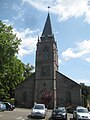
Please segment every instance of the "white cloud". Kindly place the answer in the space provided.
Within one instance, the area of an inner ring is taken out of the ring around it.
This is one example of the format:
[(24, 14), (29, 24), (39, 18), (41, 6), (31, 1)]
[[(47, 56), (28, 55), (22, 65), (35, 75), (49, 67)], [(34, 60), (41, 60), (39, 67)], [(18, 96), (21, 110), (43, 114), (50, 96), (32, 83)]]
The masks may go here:
[(81, 83), (85, 83), (85, 85), (89, 86), (90, 84), (90, 79), (76, 79), (78, 80), (74, 80), (76, 81), (80, 84)]
[(43, 11), (47, 11), (48, 3), (48, 1), (46, 0), (41, 1), (43, 0), (33, 0), (35, 1), (31, 0), (23, 0), (23, 4), (25, 2), (27, 2), (34, 7), (39, 10)]
[(62, 60), (61, 62), (61, 59), (58, 59), (58, 63), (61, 64)]
[(87, 0), (80, 0), (82, 1), (74, 0), (76, 1), (70, 0), (62, 0), (64, 1), (57, 0), (57, 3), (55, 7), (53, 7), (53, 8), (57, 15), (58, 13), (59, 17), (60, 22), (61, 20), (65, 20), (70, 19), (68, 18), (75, 16), (73, 17), (78, 17), (83, 15), (85, 12), (87, 8)]
[(85, 14), (86, 15), (85, 19), (85, 23), (86, 22), (90, 24), (90, 0), (87, 0), (88, 2)]
[(19, 4), (21, 5), (15, 4), (14, 3), (11, 7), (11, 8), (15, 13), (16, 11), (16, 15), (14, 16), (13, 17), (14, 20), (22, 19), (20, 20), (25, 19), (23, 17), (25, 13), (25, 8), (23, 8), (23, 3)]
[(58, 18), (60, 21), (69, 19), (71, 17), (76, 17), (76, 18), (84, 15), (85, 16), (85, 20), (83, 21), (90, 23), (90, 8), (88, 2), (90, 0), (33, 0), (35, 1), (31, 0), (23, 0), (23, 4), (25, 2), (27, 2), (34, 7), (39, 10), (43, 11), (47, 11), (47, 7), (50, 6), (51, 8), (50, 7), (50, 12), (51, 12), (58, 15)]
[(62, 56), (64, 60), (68, 60), (72, 58), (75, 59), (76, 58), (80, 58), (84, 60), (85, 61), (90, 62), (90, 40), (85, 40), (79, 43), (77, 43), (75, 48), (69, 48), (65, 51), (62, 53)]
[[(37, 38), (38, 40), (37, 35), (39, 32), (39, 30), (38, 29), (33, 31), (28, 28), (26, 29), (21, 29), (18, 31), (17, 29), (13, 28), (13, 33), (16, 34), (17, 37), (22, 40), (21, 43), (20, 47), (19, 45), (18, 57), (21, 58), (25, 56), (25, 55), (29, 55), (33, 53), (34, 53), (34, 52), (36, 48)], [(4, 23), (9, 26), (12, 25), (13, 27), (14, 23), (15, 22), (7, 20), (3, 20)]]
[(32, 31), (28, 28), (27, 29), (19, 31), (18, 32), (15, 28), (14, 31), (14, 33), (16, 33), (18, 38), (21, 38), (22, 41), (20, 46), (19, 47), (20, 51), (19, 49), (18, 56), (20, 58), (24, 57), (23, 56), (32, 54), (35, 50), (36, 48), (37, 38), (37, 34), (38, 30)]
[(7, 26), (11, 26), (9, 25), (13, 26), (14, 25), (14, 21), (9, 21), (7, 18), (6, 20), (2, 20), (4, 24), (5, 23)]
[(85, 61), (90, 62), (90, 56), (89, 58), (85, 58)]

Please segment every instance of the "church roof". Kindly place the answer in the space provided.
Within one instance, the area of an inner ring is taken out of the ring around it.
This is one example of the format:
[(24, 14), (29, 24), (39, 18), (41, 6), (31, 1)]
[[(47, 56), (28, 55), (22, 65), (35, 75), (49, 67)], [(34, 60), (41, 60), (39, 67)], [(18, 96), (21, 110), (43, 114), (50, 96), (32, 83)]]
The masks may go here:
[(47, 35), (52, 35), (52, 30), (50, 18), (49, 12), (48, 14), (44, 28), (42, 34), (42, 36), (47, 36), (45, 35), (49, 36)]

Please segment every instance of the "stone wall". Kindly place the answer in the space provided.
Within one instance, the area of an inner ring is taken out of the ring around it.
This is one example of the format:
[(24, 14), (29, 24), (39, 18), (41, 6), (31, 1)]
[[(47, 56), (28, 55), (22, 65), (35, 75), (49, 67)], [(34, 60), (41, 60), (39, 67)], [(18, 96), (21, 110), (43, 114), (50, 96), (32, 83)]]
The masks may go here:
[(20, 107), (24, 107), (29, 108), (33, 107), (34, 101), (34, 93), (35, 79), (35, 73), (32, 75), (27, 79), (21, 83), (19, 83), (21, 84), (17, 86), (15, 92), (15, 98), (16, 106)]
[(58, 72), (57, 73), (57, 105), (62, 106), (66, 106), (73, 105), (71, 106), (81, 105), (81, 95), (80, 88), (79, 84), (78, 84), (72, 80), (62, 74)]

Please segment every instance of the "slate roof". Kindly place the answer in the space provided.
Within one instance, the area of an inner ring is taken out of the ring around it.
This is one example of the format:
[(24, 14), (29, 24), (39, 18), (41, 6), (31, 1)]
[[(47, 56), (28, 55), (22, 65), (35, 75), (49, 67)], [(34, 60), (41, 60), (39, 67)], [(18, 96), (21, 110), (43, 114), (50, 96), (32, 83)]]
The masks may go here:
[(48, 35), (46, 36), (51, 35), (52, 35), (52, 30), (50, 18), (49, 12), (48, 14), (45, 25), (43, 30), (41, 38), (42, 37)]

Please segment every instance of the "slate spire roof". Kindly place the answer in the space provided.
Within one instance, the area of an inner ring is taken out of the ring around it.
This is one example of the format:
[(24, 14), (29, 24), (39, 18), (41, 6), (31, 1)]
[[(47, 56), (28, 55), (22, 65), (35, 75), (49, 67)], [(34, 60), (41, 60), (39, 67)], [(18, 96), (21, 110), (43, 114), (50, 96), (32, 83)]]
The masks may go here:
[(44, 28), (42, 34), (42, 36), (45, 36), (48, 35), (46, 36), (51, 35), (52, 37), (52, 30), (50, 18), (49, 12), (48, 14)]

